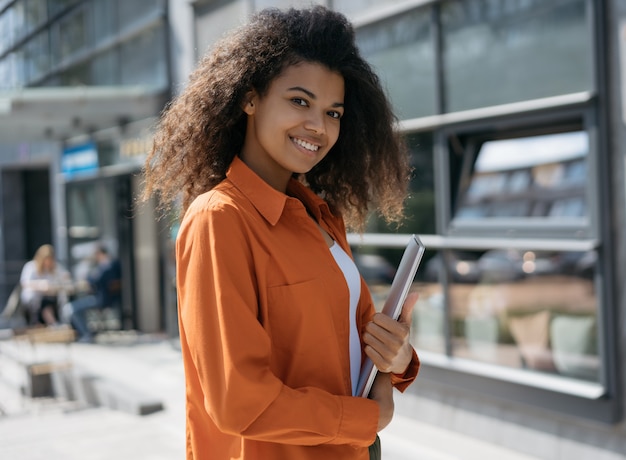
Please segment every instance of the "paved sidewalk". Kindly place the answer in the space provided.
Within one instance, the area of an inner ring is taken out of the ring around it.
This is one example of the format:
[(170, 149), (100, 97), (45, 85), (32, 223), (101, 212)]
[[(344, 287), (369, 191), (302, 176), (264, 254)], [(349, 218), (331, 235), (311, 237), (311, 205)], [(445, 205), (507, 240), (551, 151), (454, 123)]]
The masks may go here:
[[(12, 383), (0, 341), (0, 406), (6, 414), (0, 413), (0, 460), (168, 460), (184, 458), (184, 384), (182, 364), (176, 342), (161, 336), (142, 336), (131, 334), (121, 334), (94, 344), (71, 344), (67, 350), (75, 367), (125, 388), (130, 388), (143, 398), (156, 399), (163, 402), (164, 409), (144, 416), (104, 407), (86, 407), (76, 403), (51, 400), (33, 400), (21, 397)], [(462, 460), (485, 459), (534, 460), (530, 457), (461, 435), (418, 422), (406, 416), (396, 415), (393, 422), (381, 434), (384, 460)], [(402, 404), (402, 398), (411, 397), (397, 394), (396, 404)]]

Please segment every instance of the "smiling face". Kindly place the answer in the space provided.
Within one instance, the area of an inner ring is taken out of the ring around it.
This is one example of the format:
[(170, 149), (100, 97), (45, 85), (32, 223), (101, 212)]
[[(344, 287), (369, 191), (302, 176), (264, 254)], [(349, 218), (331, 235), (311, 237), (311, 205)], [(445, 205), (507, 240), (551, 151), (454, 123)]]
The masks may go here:
[(340, 128), (340, 120), (344, 111), (344, 80), (342, 76), (317, 63), (304, 62), (286, 68), (277, 78), (272, 81), (265, 95), (261, 96), (252, 90), (243, 109), (247, 116), (246, 136), (240, 157), (248, 166), (273, 187), (284, 192), (293, 173), (306, 173), (323, 159), (338, 139)]

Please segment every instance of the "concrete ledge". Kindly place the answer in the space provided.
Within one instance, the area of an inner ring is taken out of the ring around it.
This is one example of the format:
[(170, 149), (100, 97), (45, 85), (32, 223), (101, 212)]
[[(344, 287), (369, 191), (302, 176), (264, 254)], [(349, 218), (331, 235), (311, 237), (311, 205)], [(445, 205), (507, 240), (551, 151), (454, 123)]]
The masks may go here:
[(125, 384), (107, 379), (81, 369), (75, 368), (56, 368), (49, 374), (41, 374), (48, 377), (51, 381), (52, 392), (55, 396), (66, 400), (78, 402), (82, 406), (102, 406), (113, 410), (117, 410), (140, 416), (146, 415), (165, 409), (161, 401)]
[(50, 374), (52, 384), (52, 388), (54, 396), (68, 401), (72, 401), (76, 399), (75, 397), (74, 386), (72, 380), (72, 368), (66, 368), (64, 369), (55, 369)]
[(108, 380), (101, 379), (97, 379), (92, 382), (96, 396), (100, 405), (115, 410), (119, 410), (136, 415), (146, 415), (165, 409), (162, 402), (126, 385)]
[(97, 394), (95, 384), (101, 378), (96, 375), (84, 372), (78, 369), (74, 371), (72, 380), (73, 384), (75, 398), (79, 403), (90, 406), (100, 406), (100, 399)]

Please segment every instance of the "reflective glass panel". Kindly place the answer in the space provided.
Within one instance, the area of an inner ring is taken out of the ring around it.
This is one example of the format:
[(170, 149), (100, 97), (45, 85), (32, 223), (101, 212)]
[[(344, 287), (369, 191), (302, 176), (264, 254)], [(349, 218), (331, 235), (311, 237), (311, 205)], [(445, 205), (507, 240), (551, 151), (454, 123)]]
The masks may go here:
[(136, 22), (144, 18), (152, 12), (157, 11), (161, 8), (162, 0), (135, 0), (131, 1), (123, 0), (117, 1), (119, 29), (122, 30)]
[(64, 10), (70, 6), (78, 2), (80, 0), (48, 0), (50, 15), (53, 16), (58, 13)]
[(21, 59), (19, 59), (20, 53), (13, 52), (0, 59), (0, 88), (5, 89), (13, 89), (23, 84), (22, 63)]
[(27, 0), (25, 7), (25, 23), (26, 31), (29, 32), (47, 20), (47, 9), (46, 0)]
[(441, 3), (441, 17), (443, 44), (445, 111), (450, 112), (589, 90), (593, 90), (593, 71), (591, 22), (585, 0), (537, 0), (515, 1), (489, 0), (449, 0)]
[(434, 114), (437, 110), (436, 95), (435, 51), (430, 8), (422, 8), (357, 29), (357, 43), (360, 50), (379, 76), (391, 100), (396, 115), (401, 119), (407, 119)]
[(119, 52), (117, 48), (114, 48), (99, 54), (91, 61), (91, 85), (114, 85), (119, 84)]
[[(313, 4), (325, 4), (327, 3), (323, 0), (260, 0), (254, 0), (254, 7), (256, 11), (259, 11), (266, 8), (276, 8), (285, 9), (290, 7), (299, 8), (305, 8), (309, 7)], [(335, 7), (334, 1), (332, 6)]]
[(133, 85), (137, 84), (150, 85), (157, 87), (164, 87), (167, 83), (167, 79), (166, 56), (163, 52), (165, 41), (163, 27), (161, 26), (149, 30), (143, 33), (139, 36), (123, 44), (120, 50), (120, 62), (121, 84), (126, 85)]
[(49, 56), (50, 58), (49, 37), (48, 30), (44, 30), (30, 39), (26, 46), (25, 59), (26, 73), (28, 81), (32, 82), (39, 78), (48, 72), (50, 67)]
[[(333, 0), (332, 4), (333, 8), (351, 17), (357, 17), (374, 10), (383, 8), (395, 4), (402, 3), (406, 0)], [(265, 3), (270, 3), (269, 1)]]
[(426, 251), (421, 265), (416, 276), (416, 282), (413, 289), (419, 293), (419, 297), (413, 311), (413, 317), (411, 333), (411, 341), (415, 348), (445, 354), (445, 330), (444, 325), (446, 316), (444, 294), (442, 282), (442, 273), (441, 254), (431, 251)]
[(94, 0), (92, 4), (92, 9), (93, 21), (92, 34), (94, 39), (94, 43), (97, 44), (113, 36), (117, 30), (116, 8), (118, 2), (114, 2), (109, 0)]
[(79, 8), (71, 13), (68, 17), (64, 18), (58, 25), (57, 31), (59, 39), (59, 48), (58, 52), (61, 59), (65, 59), (73, 56), (74, 54), (83, 49), (88, 45), (88, 37), (87, 16), (84, 8)]
[[(454, 219), (459, 220), (498, 218), (529, 218), (547, 220), (570, 218), (579, 219), (588, 215), (586, 196), (587, 159), (589, 148), (588, 134), (582, 131), (510, 139), (485, 141), (479, 148), (471, 175), (461, 180), (466, 186), (460, 193)], [(471, 161), (471, 153), (466, 153), (466, 161)]]
[(11, 24), (12, 20), (11, 15), (11, 7), (0, 14), (0, 54), (7, 50), (11, 45)]
[(596, 252), (547, 252), (493, 249), (495, 250), (469, 252), (449, 251), (445, 253), (445, 265), (451, 281), (449, 290), (453, 355), (459, 357), (515, 368), (522, 368), (543, 373), (597, 382), (600, 378), (600, 362), (597, 345), (598, 306), (594, 280), (597, 258)]
[(99, 213), (100, 205), (97, 194), (97, 190), (93, 187), (77, 185), (67, 187), (68, 227), (68, 233), (71, 238), (79, 239), (86, 238), (93, 239), (100, 236), (99, 217)]
[(85, 62), (71, 67), (63, 72), (58, 74), (58, 85), (63, 86), (72, 86), (89, 85), (91, 81), (91, 73), (90, 66), (89, 62)]
[(5, 34), (0, 30), (0, 35), (5, 35), (8, 40), (8, 46), (14, 45), (24, 34), (26, 32), (25, 27), (25, 0), (18, 0), (11, 6), (4, 11), (3, 16), (5, 16), (5, 23), (7, 27)]
[(386, 224), (384, 220), (375, 215), (371, 216), (367, 226), (367, 232), (376, 233), (435, 234), (435, 205), (434, 172), (433, 135), (428, 131), (406, 135), (405, 138), (410, 154), (411, 165), (413, 169), (409, 186), (409, 193), (405, 203), (405, 218), (400, 225), (392, 224)]
[(4, 58), (0, 59), (0, 90), (4, 90), (12, 88), (11, 82), (11, 78), (12, 70), (11, 65), (9, 61), (9, 57), (5, 56)]

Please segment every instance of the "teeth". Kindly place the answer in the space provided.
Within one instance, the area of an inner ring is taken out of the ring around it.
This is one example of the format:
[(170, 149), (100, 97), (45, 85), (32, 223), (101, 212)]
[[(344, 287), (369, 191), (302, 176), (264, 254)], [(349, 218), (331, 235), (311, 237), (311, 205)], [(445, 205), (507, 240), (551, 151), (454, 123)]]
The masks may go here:
[(294, 142), (308, 150), (316, 152), (319, 148), (319, 146), (315, 145), (312, 144), (300, 139), (294, 138)]

